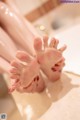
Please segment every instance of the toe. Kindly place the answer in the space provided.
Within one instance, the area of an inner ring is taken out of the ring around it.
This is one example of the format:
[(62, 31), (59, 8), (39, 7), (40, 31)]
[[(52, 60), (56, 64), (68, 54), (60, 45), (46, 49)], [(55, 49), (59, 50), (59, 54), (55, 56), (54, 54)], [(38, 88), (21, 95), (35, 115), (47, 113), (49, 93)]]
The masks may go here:
[(10, 77), (12, 79), (19, 79), (21, 77), (17, 74), (11, 74)]
[(43, 36), (44, 48), (48, 47), (48, 38), (49, 40), (48, 36)]
[(13, 67), (13, 68), (10, 69), (10, 73), (17, 74), (21, 73), (20, 72), (18, 69)]
[(42, 50), (42, 42), (41, 38), (38, 37), (34, 39), (34, 47), (37, 53), (41, 52)]
[(11, 66), (16, 68), (20, 70), (21, 70), (23, 66), (18, 62), (18, 61), (14, 60), (11, 62)]
[(58, 48), (57, 47), (59, 43), (59, 39), (58, 41), (55, 37), (54, 40), (55, 38), (54, 48)]
[(64, 46), (58, 49), (61, 53), (65, 51), (67, 47), (65, 44)]
[(52, 48), (55, 46), (56, 40), (55, 38), (51, 38), (50, 42), (49, 47), (53, 47)]
[(28, 62), (27, 63), (31, 62), (32, 58), (31, 57), (27, 52), (23, 51), (18, 51), (16, 55), (16, 57), (20, 60), (24, 62)]

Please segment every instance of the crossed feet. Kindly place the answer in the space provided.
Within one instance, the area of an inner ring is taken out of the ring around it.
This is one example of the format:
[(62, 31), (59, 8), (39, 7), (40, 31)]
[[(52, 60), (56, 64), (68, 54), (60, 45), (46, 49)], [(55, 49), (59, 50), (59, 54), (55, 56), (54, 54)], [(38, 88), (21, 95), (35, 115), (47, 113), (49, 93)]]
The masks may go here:
[(52, 37), (49, 45), (48, 42), (49, 38), (46, 36), (43, 37), (43, 42), (41, 38), (35, 38), (34, 43), (34, 47), (36, 52), (36, 56), (34, 57), (31, 56), (27, 53), (23, 51), (18, 51), (16, 55), (16, 57), (17, 59), (12, 61), (11, 64), (12, 67), (10, 71), (11, 77), (11, 81), (13, 81), (12, 86), (9, 90), (9, 92), (14, 92), (12, 91), (16, 90), (23, 93), (24, 92), (30, 92), (34, 93), (35, 92), (39, 92), (43, 91), (45, 87), (45, 83), (41, 73), (41, 69), (42, 70), (44, 74), (48, 77), (49, 80), (53, 82), (59, 79), (61, 75), (62, 69), (63, 68), (65, 64), (64, 62), (65, 60), (63, 56), (62, 55), (63, 51), (66, 49), (66, 45), (62, 46), (59, 50), (57, 47), (59, 42), (57, 39), (53, 38)]

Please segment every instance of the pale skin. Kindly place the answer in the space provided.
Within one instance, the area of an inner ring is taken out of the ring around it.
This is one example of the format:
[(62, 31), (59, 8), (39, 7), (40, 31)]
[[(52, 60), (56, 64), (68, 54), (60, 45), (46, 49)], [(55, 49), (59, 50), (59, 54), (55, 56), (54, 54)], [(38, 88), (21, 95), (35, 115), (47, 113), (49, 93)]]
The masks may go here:
[[(50, 81), (55, 81), (59, 79), (60, 78), (62, 69), (64, 65), (64, 59), (62, 55), (62, 53), (66, 48), (66, 46), (64, 46), (57, 50), (58, 40), (54, 38), (52, 38), (50, 43), (48, 46), (48, 37), (46, 36), (44, 36), (42, 40), (39, 37), (35, 38), (34, 30), (30, 32), (30, 30), (25, 27), (25, 23), (26, 23), (24, 19), (23, 20), (19, 14), (15, 12), (6, 5), (4, 3), (0, 2), (0, 7), (1, 7), (0, 11), (1, 19), (1, 23), (3, 27), (6, 31), (11, 37), (16, 42), (24, 48), (28, 53), (21, 51), (17, 53), (15, 58), (18, 60), (12, 60), (11, 65), (12, 67), (10, 71), (11, 75), (11, 81), (13, 81), (12, 86), (10, 89), (10, 92), (14, 91), (15, 89), (20, 92), (39, 92), (43, 91), (45, 87), (45, 83), (40, 72), (41, 69), (47, 77), (48, 77)], [(43, 40), (44, 45), (42, 50), (42, 42)], [(33, 55), (35, 55), (35, 57), (30, 56), (30, 54)], [(37, 33), (36, 36), (38, 36)], [(11, 27), (8, 27), (9, 26)]]
[(29, 53), (32, 55), (35, 53), (33, 46), (33, 42), (34, 42), (33, 40), (35, 36), (34, 30), (33, 32), (28, 29), (30, 27), (27, 27), (25, 20), (18, 14), (16, 13), (10, 8), (5, 4), (2, 2), (0, 2), (0, 21), (2, 26), (12, 39), (21, 46)]
[(7, 72), (5, 73), (9, 73), (10, 65), (9, 63), (11, 63), (9, 62), (15, 58), (15, 55), (17, 51), (17, 49), (13, 41), (9, 36), (2, 28), (1, 26), (0, 28), (0, 73)]
[[(48, 46), (48, 37), (46, 36), (43, 37), (44, 49), (42, 49), (42, 42), (41, 38), (35, 38), (34, 43), (34, 47), (36, 51), (36, 55), (35, 57), (31, 57), (30, 55), (23, 51), (21, 51), (17, 52), (16, 57), (22, 62), (19, 62), (15, 60), (13, 60), (11, 64), (12, 68), (10, 71), (11, 75), (11, 79), (14, 79), (14, 83), (12, 84), (12, 88), (10, 88), (10, 92), (14, 91), (15, 89), (19, 91), (20, 92), (39, 92), (43, 91), (43, 90), (45, 87), (44, 79), (42, 77), (40, 73), (40, 68), (48, 78), (49, 80), (53, 82), (59, 79), (60, 79), (62, 68), (64, 67), (65, 63), (64, 64), (65, 59), (63, 58), (62, 53), (66, 48), (66, 46), (65, 45), (59, 49), (57, 49), (58, 41), (57, 39), (53, 38), (52, 38), (50, 43)], [(23, 63), (24, 61), (25, 65)], [(38, 78), (38, 82), (37, 80)]]
[[(21, 62), (21, 63), (17, 61), (15, 60), (14, 59), (11, 63), (12, 69), (10, 71), (11, 75), (11, 79), (13, 79), (14, 83), (12, 86), (12, 88), (10, 89), (10, 93), (11, 92), (16, 89), (17, 90), (20, 92), (41, 92), (45, 87), (45, 86), (42, 76), (40, 72), (40, 65), (38, 63), (36, 58), (34, 59), (28, 54), (26, 52), (22, 51), (21, 52), (17, 52), (16, 56)], [(23, 61), (25, 64), (26, 65), (22, 64), (22, 63)]]
[(15, 13), (18, 17), (18, 18), (22, 20), (20, 21), (23, 21), (26, 27), (26, 30), (27, 28), (29, 32), (32, 33), (33, 36), (39, 36), (39, 35), (34, 27), (35, 26), (32, 26), (30, 22), (24, 17), (21, 15), (21, 13), (17, 7), (14, 0), (4, 0), (6, 4), (10, 7), (11, 11), (12, 9), (14, 13), (15, 11)]
[[(0, 72), (6, 71), (6, 69), (8, 73), (8, 70), (6, 67), (10, 65), (6, 63), (8, 62), (6, 61), (10, 62), (13, 59), (16, 52), (14, 52), (18, 49), (18, 45), (21, 50), (26, 50), (31, 54), (35, 53), (34, 52), (32, 44), (33, 42), (33, 39), (36, 34), (37, 37), (37, 33), (33, 26), (22, 16), (21, 15), (19, 12), (19, 11), (13, 3), (12, 0), (6, 0), (5, 2), (9, 5), (7, 5), (4, 3), (0, 1), (0, 26), (1, 24), (0, 31), (0, 56), (4, 57), (0, 59), (0, 62), (1, 64), (3, 61), (3, 65), (4, 63), (5, 60), (6, 65), (5, 69), (4, 67), (0, 67), (2, 68), (0, 69)], [(29, 45), (28, 46), (29, 42), (26, 41), (29, 40), (27, 41), (31, 40), (32, 42), (30, 42), (30, 46)], [(15, 28), (15, 24), (16, 24), (17, 32), (16, 32)], [(13, 15), (13, 13), (15, 17), (10, 16)], [(9, 34), (6, 34), (7, 32)], [(0, 65), (1, 66), (3, 66), (2, 65), (2, 64)], [(2, 43), (5, 42), (7, 43)], [(6, 30), (6, 33), (5, 32)], [(3, 71), (2, 69), (3, 68)]]
[(57, 49), (57, 48), (59, 41), (57, 39), (53, 38), (51, 38), (51, 41), (49, 45), (48, 44), (48, 38), (49, 40), (48, 36), (44, 36), (43, 39), (44, 47), (42, 50), (42, 42), (40, 38), (36, 38), (34, 43), (34, 47), (36, 51), (38, 61), (43, 72), (46, 74), (50, 81), (54, 81), (60, 78), (61, 72), (62, 67), (63, 69), (64, 63), (64, 59), (62, 55), (62, 52), (66, 49), (66, 45), (63, 46), (59, 49)]
[(0, 26), (0, 56), (1, 56), (9, 62), (15, 57), (15, 52), (16, 54), (17, 49), (13, 41), (9, 36), (10, 35), (6, 34), (6, 33)]

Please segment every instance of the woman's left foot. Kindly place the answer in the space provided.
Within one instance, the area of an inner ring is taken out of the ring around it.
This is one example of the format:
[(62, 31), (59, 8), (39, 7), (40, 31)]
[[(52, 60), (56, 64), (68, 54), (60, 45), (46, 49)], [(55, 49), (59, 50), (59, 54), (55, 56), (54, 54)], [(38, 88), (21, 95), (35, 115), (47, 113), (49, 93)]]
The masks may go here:
[(38, 63), (39, 63), (42, 70), (49, 79), (51, 81), (55, 81), (59, 79), (60, 78), (62, 69), (65, 63), (64, 62), (65, 60), (63, 56), (62, 57), (62, 53), (66, 48), (66, 46), (65, 45), (59, 49), (57, 49), (57, 48), (59, 41), (57, 39), (53, 38), (52, 38), (50, 43), (48, 46), (48, 38), (49, 37), (45, 36), (43, 38), (43, 45), (42, 42), (41, 38), (35, 38), (34, 46), (35, 50), (36, 50)]

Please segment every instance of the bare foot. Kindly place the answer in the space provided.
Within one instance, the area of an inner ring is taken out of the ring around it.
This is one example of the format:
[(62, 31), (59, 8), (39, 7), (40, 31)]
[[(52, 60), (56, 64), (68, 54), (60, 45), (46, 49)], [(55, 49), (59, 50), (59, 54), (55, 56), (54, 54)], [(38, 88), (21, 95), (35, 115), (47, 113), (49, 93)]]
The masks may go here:
[(14, 81), (13, 86), (12, 84), (12, 88), (10, 88), (9, 92), (11, 92), (15, 90), (15, 89), (20, 92), (39, 92), (44, 91), (42, 90), (46, 87), (45, 86), (44, 82), (40, 73), (40, 66), (37, 61), (35, 57), (34, 60), (32, 57), (25, 52), (21, 51), (19, 52), (17, 52), (16, 57), (17, 57), (19, 61), (15, 60), (12, 61), (11, 65), (12, 67), (10, 71), (11, 75), (11, 79), (15, 80)]
[(50, 43), (48, 46), (48, 38), (49, 37), (45, 36), (43, 38), (43, 45), (42, 42), (41, 38), (35, 38), (34, 46), (35, 50), (36, 50), (38, 63), (39, 63), (42, 70), (46, 75), (49, 79), (49, 80), (54, 81), (59, 79), (61, 75), (62, 67), (63, 69), (65, 59), (63, 58), (62, 53), (66, 48), (66, 47), (65, 45), (59, 49), (57, 49), (57, 48), (59, 41), (57, 39), (53, 38), (52, 38)]

